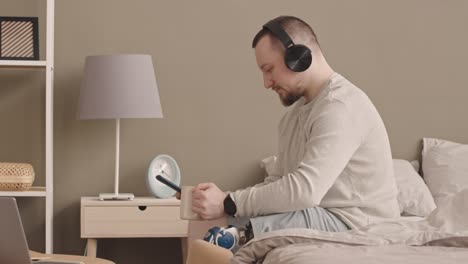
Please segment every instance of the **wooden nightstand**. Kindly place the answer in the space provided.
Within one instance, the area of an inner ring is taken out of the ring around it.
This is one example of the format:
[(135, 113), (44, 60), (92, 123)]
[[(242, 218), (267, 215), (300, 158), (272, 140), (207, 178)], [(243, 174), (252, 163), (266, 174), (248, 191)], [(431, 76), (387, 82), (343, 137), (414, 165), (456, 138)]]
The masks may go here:
[(101, 201), (96, 197), (81, 197), (81, 238), (87, 238), (87, 256), (96, 257), (97, 249), (97, 238), (104, 238), (170, 237), (181, 237), (183, 259), (185, 264), (187, 248), (187, 240), (189, 223), (185, 220), (180, 220), (180, 201), (174, 198), (164, 199), (157, 199), (153, 197), (137, 197), (131, 201)]

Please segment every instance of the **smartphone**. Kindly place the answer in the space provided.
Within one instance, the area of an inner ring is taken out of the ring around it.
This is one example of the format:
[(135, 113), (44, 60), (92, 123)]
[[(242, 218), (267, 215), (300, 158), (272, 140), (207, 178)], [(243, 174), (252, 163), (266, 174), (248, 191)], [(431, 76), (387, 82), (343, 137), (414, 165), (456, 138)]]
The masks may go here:
[(165, 178), (160, 175), (158, 175), (157, 174), (156, 179), (159, 181), (169, 187), (177, 192), (181, 193), (181, 188), (172, 182)]

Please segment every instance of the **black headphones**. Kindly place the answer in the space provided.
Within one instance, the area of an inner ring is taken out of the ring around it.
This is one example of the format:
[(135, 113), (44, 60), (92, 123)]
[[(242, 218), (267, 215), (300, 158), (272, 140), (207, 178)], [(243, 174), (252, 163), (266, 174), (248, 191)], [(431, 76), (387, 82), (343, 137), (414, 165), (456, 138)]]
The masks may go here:
[(279, 23), (275, 20), (271, 20), (263, 26), (263, 28), (269, 30), (275, 37), (279, 39), (285, 48), (285, 52), (284, 61), (287, 67), (291, 70), (295, 72), (302, 72), (308, 69), (312, 62), (312, 55), (310, 49), (304, 45), (300, 44), (295, 44)]

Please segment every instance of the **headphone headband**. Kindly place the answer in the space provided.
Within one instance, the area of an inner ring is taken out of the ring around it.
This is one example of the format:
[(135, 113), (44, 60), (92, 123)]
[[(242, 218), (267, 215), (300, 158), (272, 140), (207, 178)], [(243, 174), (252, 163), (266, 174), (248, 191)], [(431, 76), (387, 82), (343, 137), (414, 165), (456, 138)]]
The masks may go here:
[(272, 32), (275, 36), (275, 37), (279, 39), (286, 49), (290, 47), (295, 45), (291, 38), (289, 36), (285, 31), (280, 24), (280, 23), (275, 20), (271, 20), (262, 27)]

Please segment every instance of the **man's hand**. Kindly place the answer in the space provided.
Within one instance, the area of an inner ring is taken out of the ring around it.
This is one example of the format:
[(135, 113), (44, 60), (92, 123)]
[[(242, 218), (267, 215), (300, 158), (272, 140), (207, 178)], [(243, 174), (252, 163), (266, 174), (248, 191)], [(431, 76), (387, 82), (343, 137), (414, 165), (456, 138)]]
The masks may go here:
[(227, 194), (221, 190), (213, 183), (201, 183), (193, 188), (192, 193), (192, 211), (198, 214), (202, 219), (207, 220), (221, 218), (224, 214), (224, 206), (223, 202)]

